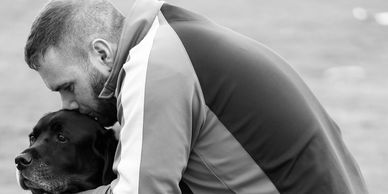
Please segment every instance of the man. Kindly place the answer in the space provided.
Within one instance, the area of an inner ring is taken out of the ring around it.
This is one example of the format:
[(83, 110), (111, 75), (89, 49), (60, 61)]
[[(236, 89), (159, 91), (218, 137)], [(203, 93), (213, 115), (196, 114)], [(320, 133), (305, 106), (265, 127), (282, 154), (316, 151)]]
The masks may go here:
[(109, 185), (100, 187), (89, 193), (181, 193), (178, 184), (181, 179), (193, 193), (241, 193), (245, 194), (270, 193), (366, 193), (364, 182), (356, 163), (343, 143), (338, 127), (327, 114), (304, 83), (285, 61), (264, 46), (248, 38), (217, 25), (194, 13), (156, 0), (140, 0), (133, 4), (125, 18), (107, 0), (53, 0), (48, 3), (33, 24), (25, 50), (26, 63), (38, 72), (49, 89), (60, 92), (64, 109), (76, 109), (97, 119), (106, 126), (111, 126), (118, 120), (121, 126), (119, 133), (119, 144), (113, 168), (119, 177)]

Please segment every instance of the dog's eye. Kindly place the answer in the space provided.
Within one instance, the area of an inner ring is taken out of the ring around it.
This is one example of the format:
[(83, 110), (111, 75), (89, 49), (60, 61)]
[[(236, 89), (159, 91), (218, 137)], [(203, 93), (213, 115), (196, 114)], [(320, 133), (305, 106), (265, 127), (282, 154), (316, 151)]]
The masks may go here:
[(29, 138), (29, 140), (31, 145), (36, 141), (36, 137), (34, 135), (30, 135)]
[(63, 135), (62, 134), (58, 134), (57, 137), (58, 141), (62, 143), (66, 143), (67, 142), (67, 138)]

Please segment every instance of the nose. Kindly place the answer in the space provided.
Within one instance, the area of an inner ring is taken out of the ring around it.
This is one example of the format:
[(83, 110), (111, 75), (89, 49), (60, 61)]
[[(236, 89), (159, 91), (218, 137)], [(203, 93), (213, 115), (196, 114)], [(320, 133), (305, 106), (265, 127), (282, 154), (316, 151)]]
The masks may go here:
[(20, 170), (22, 170), (29, 166), (32, 162), (32, 158), (30, 154), (26, 153), (21, 153), (20, 155), (15, 158), (15, 164), (17, 165), (17, 169)]
[(72, 110), (79, 109), (79, 104), (75, 100), (74, 98), (70, 98), (70, 96), (69, 95), (65, 95), (61, 94), (62, 104), (62, 108), (68, 110)]

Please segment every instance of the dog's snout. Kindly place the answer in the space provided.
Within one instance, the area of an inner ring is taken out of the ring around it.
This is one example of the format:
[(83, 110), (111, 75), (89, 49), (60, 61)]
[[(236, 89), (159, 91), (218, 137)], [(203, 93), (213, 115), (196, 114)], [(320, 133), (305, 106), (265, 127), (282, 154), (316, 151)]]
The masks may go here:
[(24, 169), (32, 163), (32, 158), (30, 154), (26, 153), (23, 153), (21, 154), (15, 158), (15, 164), (17, 165), (17, 169), (19, 170), (23, 170)]

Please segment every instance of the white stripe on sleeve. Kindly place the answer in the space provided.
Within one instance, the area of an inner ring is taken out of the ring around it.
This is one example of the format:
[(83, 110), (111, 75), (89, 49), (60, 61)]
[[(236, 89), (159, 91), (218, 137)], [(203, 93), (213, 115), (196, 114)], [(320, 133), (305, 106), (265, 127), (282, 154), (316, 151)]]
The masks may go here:
[(118, 176), (113, 189), (113, 193), (122, 194), (138, 194), (139, 190), (139, 177), (140, 167), (142, 148), (143, 128), (144, 107), (145, 87), (146, 76), (148, 61), (154, 38), (159, 25), (158, 18), (156, 17), (148, 33), (141, 42), (130, 50), (129, 54), (130, 60), (122, 66), (126, 75), (122, 83), (121, 96), (121, 103), (123, 110), (123, 123), (119, 140), (121, 144), (120, 160), (117, 166)]

